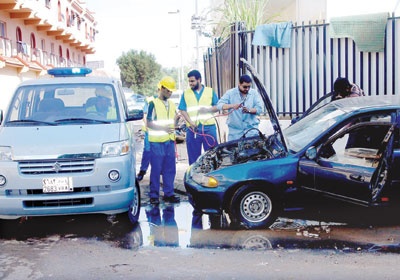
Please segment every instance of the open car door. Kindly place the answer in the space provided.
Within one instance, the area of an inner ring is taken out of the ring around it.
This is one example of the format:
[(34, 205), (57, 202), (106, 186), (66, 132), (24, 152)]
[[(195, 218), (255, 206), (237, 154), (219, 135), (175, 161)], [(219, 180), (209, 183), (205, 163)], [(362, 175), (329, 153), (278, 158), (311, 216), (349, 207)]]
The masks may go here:
[(300, 160), (299, 170), (302, 187), (311, 190), (316, 191), (335, 198), (366, 206), (376, 202), (385, 186), (388, 182), (390, 171), (391, 160), (393, 149), (393, 138), (396, 119), (395, 114), (388, 114), (386, 115), (370, 115), (347, 123), (326, 141), (320, 145), (317, 154), (315, 158), (309, 158), (305, 157)]

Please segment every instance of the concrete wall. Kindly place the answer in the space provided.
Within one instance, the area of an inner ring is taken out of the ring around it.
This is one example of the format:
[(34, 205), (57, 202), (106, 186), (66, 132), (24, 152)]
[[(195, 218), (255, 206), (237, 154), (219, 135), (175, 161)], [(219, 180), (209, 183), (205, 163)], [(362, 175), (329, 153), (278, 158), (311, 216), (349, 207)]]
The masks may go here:
[(18, 73), (17, 68), (7, 67), (3, 68), (0, 68), (0, 83), (1, 87), (0, 94), (0, 109), (4, 111), (7, 107), (18, 84), (26, 80), (31, 79), (37, 78), (34, 73), (35, 72)]

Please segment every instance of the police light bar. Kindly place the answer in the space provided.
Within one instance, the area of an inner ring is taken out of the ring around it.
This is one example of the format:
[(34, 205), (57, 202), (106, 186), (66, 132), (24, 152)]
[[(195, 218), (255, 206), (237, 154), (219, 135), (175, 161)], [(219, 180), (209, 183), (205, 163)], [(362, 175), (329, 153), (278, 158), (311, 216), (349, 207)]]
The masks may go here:
[(86, 76), (86, 75), (91, 73), (92, 71), (92, 69), (84, 67), (57, 67), (59, 68), (54, 68), (47, 70), (48, 74), (53, 76), (56, 77), (69, 77)]

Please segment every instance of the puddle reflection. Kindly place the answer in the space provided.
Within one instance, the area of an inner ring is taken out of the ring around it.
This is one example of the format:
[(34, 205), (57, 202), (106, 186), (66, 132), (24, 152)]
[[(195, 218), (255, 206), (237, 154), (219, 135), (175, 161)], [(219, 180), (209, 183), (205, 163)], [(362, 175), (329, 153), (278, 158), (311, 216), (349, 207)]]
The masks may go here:
[[(333, 223), (326, 223), (310, 220), (280, 218), (270, 229), (256, 230), (234, 230), (229, 228), (215, 229), (215, 226), (210, 227), (210, 222), (207, 215), (193, 215), (193, 209), (187, 201), (179, 204), (161, 204), (157, 206), (146, 205), (142, 207), (138, 224), (133, 226), (126, 215), (111, 216), (107, 218), (103, 215), (91, 215), (48, 217), (33, 218), (10, 221), (0, 221), (0, 244), (9, 240), (16, 240), (34, 245), (46, 242), (56, 242), (61, 239), (89, 239), (109, 244), (116, 247), (131, 250), (138, 250), (144, 247), (165, 247), (222, 249), (245, 250), (298, 249), (325, 249), (338, 250), (344, 252), (381, 252), (400, 253), (400, 225), (372, 227), (350, 227), (345, 224)], [(226, 225), (223, 220), (220, 225)]]

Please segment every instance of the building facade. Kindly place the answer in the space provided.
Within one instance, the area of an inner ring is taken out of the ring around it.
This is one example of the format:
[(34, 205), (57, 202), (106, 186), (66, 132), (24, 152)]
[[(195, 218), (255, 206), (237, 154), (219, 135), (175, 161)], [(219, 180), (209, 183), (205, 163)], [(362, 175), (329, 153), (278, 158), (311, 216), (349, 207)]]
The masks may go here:
[(5, 109), (16, 86), (21, 82), (28, 79), (33, 79), (45, 74), (47, 69), (68, 66), (86, 66), (86, 55), (95, 53), (95, 37), (98, 32), (96, 28), (97, 23), (93, 13), (87, 9), (84, 1), (76, 0), (0, 0), (0, 109)]

